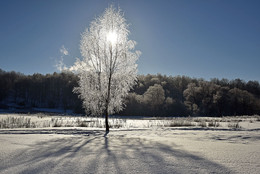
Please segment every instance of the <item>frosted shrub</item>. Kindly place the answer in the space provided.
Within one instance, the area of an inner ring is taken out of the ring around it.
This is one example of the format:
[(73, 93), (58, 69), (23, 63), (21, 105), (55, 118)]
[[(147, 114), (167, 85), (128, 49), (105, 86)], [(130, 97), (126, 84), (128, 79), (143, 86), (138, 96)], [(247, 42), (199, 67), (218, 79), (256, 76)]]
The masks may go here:
[(3, 128), (32, 128), (36, 127), (35, 124), (36, 123), (31, 123), (31, 119), (30, 118), (18, 117), (9, 117), (1, 119), (0, 123), (0, 127)]
[(184, 127), (195, 126), (195, 124), (190, 121), (186, 120), (173, 120), (170, 124), (169, 126), (172, 127)]
[(238, 129), (242, 127), (239, 125), (239, 122), (236, 123), (229, 123), (228, 126), (230, 128)]
[(207, 127), (207, 123), (204, 121), (202, 121), (198, 123), (198, 126), (203, 127)]
[(208, 126), (211, 127), (219, 127), (220, 126), (219, 122), (215, 121), (212, 121), (208, 123)]

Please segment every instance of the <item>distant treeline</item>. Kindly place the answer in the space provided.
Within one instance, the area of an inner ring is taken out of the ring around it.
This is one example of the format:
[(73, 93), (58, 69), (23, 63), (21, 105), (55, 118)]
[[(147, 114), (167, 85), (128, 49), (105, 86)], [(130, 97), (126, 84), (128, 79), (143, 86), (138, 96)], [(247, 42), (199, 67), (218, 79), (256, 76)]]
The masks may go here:
[[(185, 76), (178, 76), (152, 75), (139, 75), (137, 83), (126, 99), (126, 107), (119, 115), (158, 116), (215, 116), (238, 115), (247, 115), (260, 114), (260, 85), (258, 81), (250, 81), (246, 82), (240, 79), (231, 80), (223, 79), (214, 79), (207, 81), (200, 79), (192, 78)], [(12, 72), (5, 72), (0, 69), (0, 108), (5, 109), (12, 107), (23, 109), (42, 108), (52, 108), (61, 109), (64, 111), (71, 110), (76, 113), (85, 113), (82, 109), (82, 101), (72, 91), (77, 85), (78, 77), (72, 73), (56, 73), (44, 75), (40, 74), (28, 75), (24, 75), (20, 73)]]

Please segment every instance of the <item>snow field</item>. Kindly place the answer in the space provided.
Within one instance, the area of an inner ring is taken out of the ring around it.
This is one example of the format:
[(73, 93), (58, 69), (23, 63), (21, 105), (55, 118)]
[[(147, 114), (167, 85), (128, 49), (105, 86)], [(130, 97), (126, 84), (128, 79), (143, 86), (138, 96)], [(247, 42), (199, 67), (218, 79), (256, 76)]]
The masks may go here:
[[(1, 115), (1, 119), (13, 117), (18, 117), (31, 118), (31, 122), (39, 123), (56, 119), (63, 120), (63, 124), (74, 120), (81, 119), (88, 123), (92, 123), (93, 127), (60, 127), (0, 129), (0, 173), (30, 173), (121, 173), (242, 173), (250, 173), (257, 174), (260, 170), (260, 144), (259, 123), (258, 116), (252, 117), (235, 117), (213, 118), (208, 117), (192, 118), (187, 118), (135, 119), (110, 119), (110, 124), (121, 125), (121, 127), (112, 128), (108, 135), (105, 133), (104, 128), (94, 127), (103, 123), (101, 118), (62, 117), (41, 115), (25, 115), (11, 114), (9, 115)], [(218, 127), (212, 127), (207, 124), (212, 122), (217, 122), (221, 125)], [(240, 128), (230, 127), (229, 124), (236, 124), (239, 123)], [(96, 125), (92, 122), (96, 119), (101, 121)], [(199, 126), (199, 124), (206, 122), (206, 127)]]

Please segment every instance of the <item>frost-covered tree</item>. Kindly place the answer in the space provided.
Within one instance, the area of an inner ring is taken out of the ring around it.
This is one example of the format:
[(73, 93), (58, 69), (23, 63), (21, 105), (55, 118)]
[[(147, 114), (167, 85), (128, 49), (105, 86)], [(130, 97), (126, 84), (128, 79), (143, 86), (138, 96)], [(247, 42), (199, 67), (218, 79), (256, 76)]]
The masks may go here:
[(90, 26), (82, 35), (80, 46), (81, 53), (83, 58), (82, 60), (77, 60), (72, 69), (77, 71), (79, 78), (79, 87), (75, 88), (74, 92), (78, 93), (80, 98), (83, 100), (83, 106), (86, 110), (88, 115), (105, 115), (105, 121), (106, 131), (109, 131), (108, 116), (109, 115), (122, 110), (124, 106), (124, 99), (135, 83), (137, 76), (137, 66), (136, 62), (141, 52), (134, 50), (136, 42), (128, 39), (130, 33), (128, 25), (121, 10), (110, 6), (105, 11), (102, 15), (91, 22)]
[(149, 87), (146, 92), (145, 92), (143, 96), (144, 100), (144, 104), (145, 103), (150, 106), (152, 111), (153, 111), (154, 116), (156, 116), (158, 114), (160, 106), (164, 103), (165, 99), (165, 92), (162, 86), (158, 84), (156, 84), (154, 85)]
[(157, 106), (162, 105), (165, 99), (165, 92), (162, 86), (158, 84), (156, 84), (154, 85), (149, 87), (145, 93), (144, 94), (144, 99), (145, 103), (146, 103), (152, 106), (152, 108), (153, 108)]

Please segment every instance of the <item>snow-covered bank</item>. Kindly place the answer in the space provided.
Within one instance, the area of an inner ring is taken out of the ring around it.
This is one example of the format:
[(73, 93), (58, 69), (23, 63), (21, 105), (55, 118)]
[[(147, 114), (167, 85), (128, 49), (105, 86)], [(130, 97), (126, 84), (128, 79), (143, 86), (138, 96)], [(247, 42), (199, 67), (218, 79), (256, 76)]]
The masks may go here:
[(0, 153), (0, 173), (105, 173), (258, 173), (260, 170), (260, 135), (258, 130), (252, 131), (213, 130), (191, 129), (163, 128), (135, 129), (112, 129), (108, 135), (102, 129), (92, 128), (61, 128), (15, 129), (0, 129), (1, 148)]
[[(184, 127), (189, 127), (189, 129), (198, 129), (202, 128), (204, 130), (216, 130), (223, 129), (227, 130), (231, 129), (240, 130), (260, 130), (260, 116), (256, 115), (254, 116), (220, 117), (144, 117), (117, 117), (113, 116), (109, 118), (109, 124), (111, 128), (120, 128), (131, 129), (136, 128), (177, 127), (186, 128)], [(83, 127), (104, 128), (105, 124), (104, 118), (91, 117), (55, 115), (48, 115), (40, 113), (36, 114), (18, 114), (2, 113), (0, 116), (0, 128), (33, 128), (56, 127)]]

